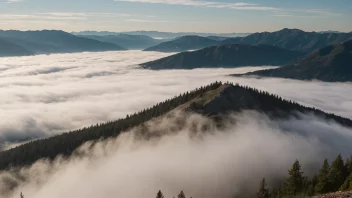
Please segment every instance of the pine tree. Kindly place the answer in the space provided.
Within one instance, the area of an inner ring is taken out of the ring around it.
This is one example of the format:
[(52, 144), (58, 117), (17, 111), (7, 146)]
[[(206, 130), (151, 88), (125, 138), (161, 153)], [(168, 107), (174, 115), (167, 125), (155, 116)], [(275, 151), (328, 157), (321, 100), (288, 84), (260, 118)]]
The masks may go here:
[(352, 174), (352, 157), (351, 157), (347, 159), (345, 164), (346, 174), (348, 175)]
[(156, 198), (164, 198), (163, 194), (160, 189), (157, 194)]
[(344, 163), (341, 155), (338, 155), (338, 156), (332, 164), (330, 168), (330, 170), (328, 176), (329, 181), (330, 191), (333, 192), (337, 191), (343, 184), (347, 176), (346, 177), (346, 172)]
[(315, 193), (318, 194), (323, 194), (329, 192), (329, 181), (328, 177), (330, 169), (329, 166), (328, 160), (326, 159), (325, 159), (323, 164), (320, 170), (319, 169), (318, 178), (318, 182), (315, 188)]
[(259, 187), (259, 191), (257, 193), (257, 198), (268, 198), (270, 197), (269, 193), (269, 189), (266, 188), (266, 181), (264, 177), (261, 182)]
[(306, 195), (311, 196), (312, 196), (316, 194), (315, 189), (316, 186), (318, 182), (318, 178), (317, 175), (314, 175), (310, 181), (308, 182), (308, 186), (306, 190)]
[(352, 190), (352, 172), (347, 178), (344, 183), (340, 188), (341, 191), (347, 191)]
[(303, 181), (303, 175), (302, 177), (303, 172), (301, 172), (301, 167), (298, 160), (296, 160), (293, 165), (291, 169), (289, 171), (289, 176), (286, 180), (285, 185), (285, 194), (289, 196), (295, 196), (302, 193)]
[(178, 198), (186, 198), (185, 194), (182, 190), (177, 197)]

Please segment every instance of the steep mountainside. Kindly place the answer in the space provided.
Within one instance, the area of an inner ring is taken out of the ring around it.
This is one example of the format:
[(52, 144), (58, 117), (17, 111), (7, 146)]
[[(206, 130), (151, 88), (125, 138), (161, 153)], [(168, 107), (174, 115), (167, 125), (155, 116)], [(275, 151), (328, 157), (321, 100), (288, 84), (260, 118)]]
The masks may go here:
[(111, 43), (121, 46), (124, 48), (129, 49), (144, 49), (161, 43), (165, 41), (164, 40), (158, 39), (154, 39), (148, 36), (140, 35), (135, 35), (119, 34), (117, 35), (95, 36), (95, 35), (88, 36), (84, 36), (84, 37), (97, 40), (99, 41)]
[(218, 45), (219, 42), (208, 38), (197, 36), (184, 36), (177, 39), (171, 41), (165, 42), (155, 46), (146, 49), (143, 51), (149, 51), (170, 52), (181, 52), (189, 50), (194, 50), (204, 48), (206, 47)]
[(93, 51), (91, 52), (99, 51), (103, 51), (124, 50), (123, 48), (111, 43), (107, 43), (91, 39), (78, 37), (68, 33), (61, 31), (50, 30), (36, 31), (18, 31), (12, 30), (10, 31), (0, 31), (0, 36), (5, 37), (10, 41), (28, 50), (37, 54), (56, 53), (67, 53), (76, 52)]
[(305, 32), (301, 30), (295, 29), (285, 29), (275, 32), (269, 32), (255, 33), (245, 37), (241, 38), (232, 38), (222, 41), (222, 44), (236, 44), (238, 43), (255, 45), (260, 44), (265, 44), (293, 50), (298, 51), (307, 52), (311, 52), (317, 49), (322, 48), (329, 45), (335, 44), (339, 44), (352, 38), (352, 33), (325, 33), (309, 32)]
[(37, 160), (43, 158), (53, 159), (59, 155), (68, 156), (72, 154), (75, 150), (85, 142), (103, 139), (119, 135), (120, 133), (129, 129), (140, 125), (150, 120), (164, 115), (169, 113), (174, 109), (197, 113), (210, 117), (217, 121), (221, 125), (221, 118), (230, 112), (236, 112), (244, 110), (256, 110), (266, 114), (274, 119), (284, 119), (289, 116), (295, 115), (298, 112), (305, 112), (317, 115), (328, 120), (333, 120), (343, 125), (352, 127), (352, 121), (332, 114), (328, 114), (316, 109), (305, 107), (296, 103), (284, 100), (276, 96), (250, 88), (237, 85), (227, 84), (222, 84), (217, 82), (212, 84), (178, 96), (160, 103), (150, 108), (116, 121), (96, 125), (50, 138), (34, 141), (6, 151), (0, 152), (0, 169), (4, 169), (12, 167), (18, 167), (32, 164)]
[(333, 45), (317, 50), (302, 58), (286, 66), (280, 68), (267, 70), (264, 70), (248, 73), (244, 75), (252, 75), (274, 77), (289, 78), (294, 79), (307, 80), (316, 79), (324, 81), (335, 82), (352, 81), (352, 40), (339, 44)]
[(304, 55), (304, 53), (289, 50), (266, 45), (261, 45), (255, 46), (239, 44), (214, 46), (191, 52), (184, 52), (164, 58), (142, 64), (143, 68), (154, 69), (187, 69), (211, 67), (228, 67), (251, 66), (276, 65), (283, 65), (295, 59)]
[(0, 57), (13, 56), (20, 56), (33, 55), (33, 53), (18, 45), (14, 43), (7, 41), (7, 39), (5, 38), (0, 38)]

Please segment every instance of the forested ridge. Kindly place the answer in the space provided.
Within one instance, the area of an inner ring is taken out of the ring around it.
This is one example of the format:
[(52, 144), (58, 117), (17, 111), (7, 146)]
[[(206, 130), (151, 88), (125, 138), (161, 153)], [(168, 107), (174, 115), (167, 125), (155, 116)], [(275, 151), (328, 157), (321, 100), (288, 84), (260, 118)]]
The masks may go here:
[(42, 158), (46, 158), (53, 159), (59, 155), (67, 156), (71, 155), (74, 151), (76, 149), (84, 143), (88, 141), (103, 139), (110, 137), (118, 136), (121, 132), (145, 122), (151, 119), (162, 115), (207, 91), (216, 89), (223, 84), (219, 82), (217, 82), (193, 91), (185, 93), (173, 98), (157, 104), (152, 107), (131, 115), (127, 115), (125, 118), (114, 121), (99, 124), (66, 133), (56, 136), (44, 139), (33, 141), (9, 150), (0, 152), (0, 170), (13, 167), (29, 165)]
[[(255, 89), (246, 86), (234, 85), (230, 83), (224, 84), (220, 82), (216, 82), (209, 85), (194, 90), (157, 104), (152, 107), (133, 114), (119, 120), (95, 125), (53, 137), (34, 141), (9, 150), (0, 152), (0, 170), (12, 167), (19, 167), (29, 165), (42, 158), (53, 159), (59, 155), (65, 156), (69, 156), (80, 146), (86, 142), (118, 136), (122, 132), (137, 126), (154, 118), (161, 116), (182, 105), (187, 103), (186, 109), (193, 112), (200, 113), (207, 116), (220, 115), (233, 112), (245, 110), (256, 110), (267, 114), (270, 116), (282, 117), (284, 115), (289, 115), (293, 112), (311, 113), (336, 122), (346, 126), (352, 127), (352, 121), (333, 114), (327, 114), (320, 110), (313, 108), (305, 107), (294, 102), (285, 100), (280, 97)], [(200, 103), (204, 97), (208, 97), (210, 93), (212, 98), (208, 99), (206, 103)]]

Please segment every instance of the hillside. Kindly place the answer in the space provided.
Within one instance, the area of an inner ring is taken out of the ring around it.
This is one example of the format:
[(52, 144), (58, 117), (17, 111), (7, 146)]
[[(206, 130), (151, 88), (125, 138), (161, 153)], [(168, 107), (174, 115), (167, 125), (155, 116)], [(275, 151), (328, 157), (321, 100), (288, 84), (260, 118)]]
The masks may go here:
[[(122, 132), (142, 124), (150, 120), (167, 114), (174, 109), (197, 113), (216, 119), (221, 125), (221, 117), (231, 112), (238, 112), (244, 110), (256, 110), (266, 114), (274, 119), (284, 119), (289, 116), (293, 115), (297, 112), (308, 112), (319, 116), (328, 120), (333, 120), (343, 125), (352, 127), (352, 121), (332, 114), (327, 114), (319, 110), (302, 106), (296, 103), (284, 100), (276, 96), (250, 88), (237, 85), (227, 84), (216, 83), (194, 90), (157, 104), (150, 108), (126, 117), (126, 118), (111, 122), (96, 125), (84, 128), (79, 130), (48, 138), (31, 142), (6, 151), (0, 152), (0, 170), (12, 167), (19, 167), (32, 164), (39, 159), (44, 158), (53, 159), (59, 155), (70, 156), (80, 146), (85, 142), (103, 139), (111, 137), (117, 136)], [(141, 131), (141, 135), (146, 134)]]
[(34, 31), (21, 31), (11, 30), (9, 31), (0, 31), (0, 36), (5, 38), (15, 44), (25, 49), (37, 54), (61, 53), (82, 52), (88, 51), (92, 52), (101, 51), (106, 51), (123, 50), (125, 49), (114, 44), (108, 43), (86, 38), (78, 37), (68, 33), (61, 31), (52, 30)]
[(272, 45), (275, 46), (292, 50), (306, 52), (308, 53), (326, 46), (334, 44), (339, 44), (352, 38), (352, 33), (330, 33), (305, 32), (297, 29), (284, 29), (279, 31), (273, 32), (269, 32), (255, 33), (245, 37), (241, 38), (232, 38), (222, 41), (222, 44), (238, 44), (238, 43), (255, 45), (260, 44)]
[(116, 34), (118, 35), (110, 35), (102, 36), (90, 35), (84, 36), (84, 37), (104, 42), (112, 43), (127, 49), (144, 49), (161, 43), (165, 41), (164, 40), (158, 39), (154, 39), (148, 36), (140, 35)]
[(314, 198), (351, 198), (352, 196), (352, 191), (350, 192), (339, 192), (326, 194), (314, 196)]
[(182, 51), (201, 49), (206, 47), (218, 45), (219, 42), (208, 38), (197, 36), (184, 36), (174, 40), (166, 42), (164, 42), (158, 45), (146, 49), (143, 51), (150, 51), (169, 52), (184, 52)]
[(255, 46), (239, 44), (229, 45), (215, 46), (191, 52), (184, 52), (164, 58), (142, 64), (142, 67), (150, 69), (188, 69), (212, 67), (228, 67), (251, 66), (276, 65), (283, 65), (295, 59), (304, 55), (303, 53), (280, 48), (266, 45), (261, 45)]
[(336, 82), (352, 81), (352, 40), (339, 44), (333, 45), (317, 50), (302, 58), (286, 66), (280, 68), (274, 69), (265, 70), (257, 71), (245, 74), (246, 75), (252, 75), (272, 77), (291, 78), (291, 79), (308, 80), (316, 79), (321, 81)]
[(33, 53), (20, 46), (6, 40), (8, 39), (4, 38), (0, 38), (0, 57), (15, 56), (20, 56), (33, 55)]

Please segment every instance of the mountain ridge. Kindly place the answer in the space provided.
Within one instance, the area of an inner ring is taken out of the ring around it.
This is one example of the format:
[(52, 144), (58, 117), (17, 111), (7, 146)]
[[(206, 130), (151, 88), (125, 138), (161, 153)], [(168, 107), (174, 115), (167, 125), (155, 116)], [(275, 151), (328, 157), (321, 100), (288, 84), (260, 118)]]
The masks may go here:
[(155, 46), (150, 47), (146, 49), (143, 50), (145, 51), (149, 51), (168, 52), (181, 52), (189, 50), (195, 50), (207, 47), (212, 46), (218, 45), (219, 42), (215, 40), (209, 39), (209, 38), (192, 35), (188, 36), (183, 36), (179, 38), (177, 38), (173, 40), (161, 43)]
[(234, 113), (249, 110), (254, 110), (263, 113), (275, 119), (285, 119), (293, 115), (297, 112), (308, 113), (321, 117), (327, 120), (332, 120), (344, 126), (352, 127), (352, 120), (324, 112), (315, 108), (305, 107), (294, 102), (285, 100), (275, 95), (245, 86), (235, 85), (229, 83), (223, 84), (220, 82), (216, 82), (209, 85), (194, 90), (157, 104), (152, 107), (118, 120), (95, 125), (44, 139), (33, 141), (9, 150), (0, 152), (0, 170), (31, 165), (36, 161), (40, 159), (45, 158), (52, 160), (59, 156), (67, 157), (73, 154), (79, 155), (74, 151), (87, 141), (98, 141), (112, 137), (115, 137), (122, 133), (153, 119), (164, 116), (171, 112), (180, 108), (191, 113), (197, 113), (217, 120), (221, 125), (221, 119), (229, 113)]
[(224, 67), (231, 68), (233, 67), (244, 66), (283, 65), (295, 59), (304, 55), (304, 53), (294, 51), (267, 45), (261, 45), (255, 46), (243, 44), (227, 44), (229, 45), (214, 46), (190, 52), (183, 52), (160, 59), (141, 64), (142, 68), (153, 69), (184, 69)]
[(251, 75), (269, 77), (277, 77), (294, 79), (303, 80), (311, 80), (315, 79), (330, 82), (341, 82), (352, 81), (352, 39), (341, 44), (331, 45), (315, 51), (311, 53), (306, 56), (299, 59), (292, 63), (277, 69), (262, 70), (248, 73), (243, 75)]
[(0, 36), (8, 41), (36, 54), (66, 53), (79, 52), (83, 52), (87, 51), (91, 52), (104, 51), (108, 51), (123, 50), (125, 49), (114, 44), (99, 41), (91, 39), (78, 37), (63, 31), (59, 30), (49, 30), (33, 31), (29, 31), (7, 30), (9, 31), (0, 30)]
[(80, 37), (88, 38), (104, 42), (112, 43), (122, 47), (126, 49), (137, 49), (141, 50), (161, 43), (165, 41), (164, 40), (156, 39), (148, 36), (140, 35), (117, 34), (115, 35), (107, 35), (103, 36), (89, 35), (82, 36)]
[(239, 38), (230, 38), (225, 40), (220, 43), (223, 44), (252, 44), (250, 45), (259, 44), (264, 44), (271, 45), (292, 50), (306, 52), (311, 52), (320, 48), (333, 44), (338, 44), (347, 40), (352, 39), (352, 33), (340, 33), (330, 32), (326, 33), (310, 32), (306, 32), (299, 29), (291, 29), (285, 28), (275, 32), (268, 32), (254, 33), (245, 37)]

